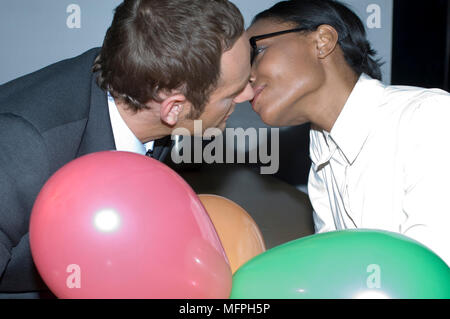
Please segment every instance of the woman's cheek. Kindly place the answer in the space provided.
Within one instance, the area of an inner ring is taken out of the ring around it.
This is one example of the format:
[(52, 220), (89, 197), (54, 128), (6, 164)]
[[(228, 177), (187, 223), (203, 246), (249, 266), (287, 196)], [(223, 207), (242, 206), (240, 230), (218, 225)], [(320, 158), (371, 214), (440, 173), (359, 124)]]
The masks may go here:
[(281, 89), (276, 87), (268, 87), (267, 91), (261, 100), (261, 106), (259, 112), (260, 117), (266, 124), (274, 126), (278, 125), (279, 119), (282, 115), (283, 110), (284, 96), (285, 92)]

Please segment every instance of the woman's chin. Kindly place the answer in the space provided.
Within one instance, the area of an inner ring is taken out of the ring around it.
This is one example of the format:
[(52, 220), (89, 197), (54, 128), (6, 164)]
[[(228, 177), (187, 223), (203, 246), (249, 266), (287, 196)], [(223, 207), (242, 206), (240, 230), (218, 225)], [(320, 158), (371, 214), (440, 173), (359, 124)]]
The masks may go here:
[(274, 114), (268, 114), (267, 112), (261, 111), (263, 112), (257, 112), (261, 119), (266, 125), (273, 126), (279, 126), (278, 120), (272, 115)]
[(258, 113), (258, 114), (263, 122), (267, 125), (273, 127), (288, 127), (301, 125), (305, 124), (309, 122), (307, 119), (298, 119), (288, 118), (284, 118), (278, 114), (262, 112)]

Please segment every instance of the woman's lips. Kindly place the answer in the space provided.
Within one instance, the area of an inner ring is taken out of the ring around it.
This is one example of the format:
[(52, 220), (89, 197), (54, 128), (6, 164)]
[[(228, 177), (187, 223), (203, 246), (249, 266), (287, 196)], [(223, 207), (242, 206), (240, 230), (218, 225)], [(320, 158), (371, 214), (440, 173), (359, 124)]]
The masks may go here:
[(255, 108), (257, 101), (260, 96), (262, 92), (265, 88), (264, 84), (263, 86), (261, 86), (257, 87), (254, 91), (255, 94), (253, 100), (251, 102), (253, 108), (255, 111)]

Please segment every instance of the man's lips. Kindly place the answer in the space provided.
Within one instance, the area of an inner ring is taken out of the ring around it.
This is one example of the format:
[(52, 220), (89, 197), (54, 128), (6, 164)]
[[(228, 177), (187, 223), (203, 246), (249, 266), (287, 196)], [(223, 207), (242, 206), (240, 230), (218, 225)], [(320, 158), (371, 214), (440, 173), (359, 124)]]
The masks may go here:
[(253, 109), (256, 105), (256, 103), (262, 92), (265, 88), (265, 85), (260, 86), (256, 87), (256, 89), (254, 89), (254, 93), (255, 93), (253, 100), (252, 99), (251, 103), (253, 107)]

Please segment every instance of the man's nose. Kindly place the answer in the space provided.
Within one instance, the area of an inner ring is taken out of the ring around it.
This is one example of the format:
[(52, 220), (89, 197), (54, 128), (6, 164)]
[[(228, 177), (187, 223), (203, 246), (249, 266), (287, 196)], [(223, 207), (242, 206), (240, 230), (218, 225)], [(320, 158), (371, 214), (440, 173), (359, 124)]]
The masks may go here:
[(254, 98), (255, 94), (250, 82), (249, 82), (242, 93), (236, 98), (235, 103), (241, 103), (252, 100)]

